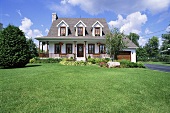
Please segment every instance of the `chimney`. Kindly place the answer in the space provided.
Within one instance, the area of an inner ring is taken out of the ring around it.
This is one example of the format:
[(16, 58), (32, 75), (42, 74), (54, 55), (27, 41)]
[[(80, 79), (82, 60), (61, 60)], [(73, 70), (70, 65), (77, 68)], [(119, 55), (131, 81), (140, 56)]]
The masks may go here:
[(52, 13), (52, 23), (53, 21), (58, 19), (58, 17), (56, 13)]

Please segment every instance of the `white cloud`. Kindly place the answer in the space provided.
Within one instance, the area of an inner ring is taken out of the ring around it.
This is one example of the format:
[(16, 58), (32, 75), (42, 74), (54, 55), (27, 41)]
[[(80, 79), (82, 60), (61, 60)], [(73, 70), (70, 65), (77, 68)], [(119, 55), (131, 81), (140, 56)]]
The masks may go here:
[(43, 36), (41, 31), (37, 30), (39, 29), (33, 29), (32, 31), (31, 27), (33, 24), (31, 20), (25, 17), (24, 16), (24, 20), (23, 18), (20, 27), (19, 25), (20, 30), (22, 30), (25, 34), (27, 38), (32, 38), (39, 37)]
[(142, 3), (145, 9), (146, 11), (146, 9), (150, 10), (153, 14), (162, 12), (168, 10), (170, 4), (170, 0), (143, 0), (143, 2)]
[(170, 0), (137, 0), (118, 0), (85, 0), (62, 0), (61, 3), (61, 5), (71, 4), (73, 6), (78, 6), (83, 10), (88, 13), (92, 15), (96, 15), (105, 11), (112, 11), (118, 14), (127, 14), (139, 11), (149, 11), (153, 13), (153, 14), (160, 13), (160, 12), (168, 10), (168, 9), (170, 5)]
[(66, 2), (66, 0), (63, 0), (59, 3), (61, 4), (50, 3), (52, 4), (48, 5), (48, 8), (53, 11), (60, 13), (62, 15), (68, 15), (66, 16), (71, 15), (75, 14), (75, 12), (72, 8), (71, 5)]
[(170, 32), (170, 25), (166, 28), (166, 32)]
[(48, 35), (49, 29), (46, 28), (45, 31), (46, 35), (47, 33)]
[(154, 32), (151, 32), (147, 27), (145, 30), (145, 34), (149, 34)]
[(124, 34), (129, 34), (130, 32), (137, 33), (137, 34), (141, 33), (141, 26), (146, 23), (147, 19), (147, 15), (143, 14), (140, 13), (140, 12), (137, 12), (133, 13), (129, 15), (124, 19), (121, 15), (118, 15), (117, 19), (118, 18), (116, 21), (111, 21), (107, 24), (109, 24), (109, 26), (120, 28), (120, 31), (126, 33)]
[(21, 11), (20, 10), (16, 10), (16, 11), (20, 16), (21, 18), (22, 16)]
[(145, 45), (148, 41), (148, 39), (141, 37), (140, 37), (138, 41), (140, 46), (145, 46)]

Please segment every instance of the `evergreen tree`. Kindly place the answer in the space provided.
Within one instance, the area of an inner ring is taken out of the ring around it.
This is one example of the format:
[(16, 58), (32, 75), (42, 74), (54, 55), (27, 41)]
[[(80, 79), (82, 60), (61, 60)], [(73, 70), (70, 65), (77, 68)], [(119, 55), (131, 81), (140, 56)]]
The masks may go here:
[(35, 44), (32, 39), (28, 39), (27, 42), (29, 47), (30, 57), (31, 58), (38, 57), (38, 53), (37, 48)]
[(0, 65), (6, 67), (22, 67), (26, 65), (29, 61), (30, 57), (29, 51), (29, 47), (25, 36), (24, 34), (19, 28), (12, 25), (10, 25), (8, 26), (0, 32)]

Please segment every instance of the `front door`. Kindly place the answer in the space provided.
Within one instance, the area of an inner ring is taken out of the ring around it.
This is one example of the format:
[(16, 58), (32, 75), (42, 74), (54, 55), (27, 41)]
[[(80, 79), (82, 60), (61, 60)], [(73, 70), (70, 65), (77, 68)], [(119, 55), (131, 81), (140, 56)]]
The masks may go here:
[(84, 48), (83, 50), (83, 44), (77, 44), (77, 57), (84, 57), (84, 53), (83, 55), (84, 51), (83, 53)]

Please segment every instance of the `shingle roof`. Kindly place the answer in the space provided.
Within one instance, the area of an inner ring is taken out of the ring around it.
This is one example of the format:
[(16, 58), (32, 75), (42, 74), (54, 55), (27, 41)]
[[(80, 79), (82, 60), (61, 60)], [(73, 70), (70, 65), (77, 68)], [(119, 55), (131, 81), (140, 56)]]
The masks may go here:
[(123, 37), (123, 42), (124, 42), (126, 47), (129, 48), (138, 48), (130, 39), (125, 37), (124, 39)]
[(58, 31), (56, 26), (63, 20), (69, 25), (69, 29), (70, 31), (68, 36), (66, 37), (71, 37), (75, 36), (75, 31), (74, 27), (80, 20), (87, 26), (86, 29), (86, 34), (85, 38), (86, 37), (92, 36), (92, 25), (97, 21), (98, 21), (104, 26), (103, 31), (103, 36), (109, 32), (110, 31), (108, 27), (108, 25), (105, 19), (103, 18), (58, 18), (57, 20), (53, 21), (52, 25), (47, 36), (48, 37), (59, 37), (58, 35)]
[[(56, 20), (54, 20), (49, 31), (48, 35), (44, 37), (38, 37), (35, 39), (46, 40), (44, 39), (48, 40), (47, 39), (51, 40), (56, 39), (61, 39), (66, 40), (67, 38), (70, 39), (76, 39), (74, 38), (81, 39), (85, 38), (88, 39), (103, 39), (101, 40), (105, 39), (105, 35), (110, 32), (108, 25), (105, 19), (103, 18), (59, 18)], [(75, 32), (75, 28), (74, 26), (81, 20), (86, 26), (86, 35), (82, 37), (76, 37), (75, 34), (76, 30)], [(92, 25), (97, 21), (98, 21), (104, 26), (103, 29), (102, 37), (98, 36), (100, 37), (93, 37), (92, 34)], [(66, 22), (69, 26), (69, 32), (68, 36), (58, 36), (58, 30), (57, 25), (62, 21)], [(128, 39), (130, 38), (124, 38), (123, 40), (125, 43), (126, 47), (131, 48), (137, 48), (137, 46), (130, 40)]]

